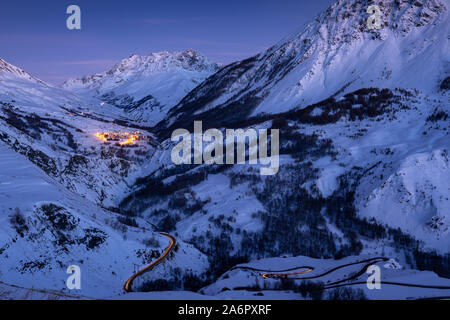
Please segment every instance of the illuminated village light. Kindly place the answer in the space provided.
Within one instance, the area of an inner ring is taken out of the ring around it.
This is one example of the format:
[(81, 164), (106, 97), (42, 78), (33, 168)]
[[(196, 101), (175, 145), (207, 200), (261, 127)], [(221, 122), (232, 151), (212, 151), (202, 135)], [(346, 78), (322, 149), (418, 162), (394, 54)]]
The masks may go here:
[(98, 138), (100, 140), (106, 142), (116, 142), (120, 144), (121, 145), (128, 145), (133, 144), (138, 141), (144, 139), (144, 135), (139, 131), (130, 132), (126, 131), (116, 130), (118, 131), (108, 132), (98, 132), (93, 135)]

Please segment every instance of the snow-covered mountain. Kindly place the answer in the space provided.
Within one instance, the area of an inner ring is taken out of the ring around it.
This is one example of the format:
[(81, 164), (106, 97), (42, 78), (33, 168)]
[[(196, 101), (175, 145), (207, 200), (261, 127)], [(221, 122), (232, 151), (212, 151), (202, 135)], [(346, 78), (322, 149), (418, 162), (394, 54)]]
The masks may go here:
[(32, 82), (36, 83), (41, 82), (40, 80), (32, 76), (20, 68), (13, 65), (0, 58), (0, 79), (3, 81), (8, 80), (21, 79)]
[[(207, 253), (216, 275), (237, 262), (256, 258), (287, 255), (304, 255), (320, 258), (365, 254), (394, 248), (411, 266), (436, 271), (447, 277), (450, 247), (449, 182), (450, 173), (448, 159), (450, 124), (449, 78), (450, 74), (449, 27), (449, 3), (442, 1), (373, 1), (339, 0), (304, 28), (257, 56), (225, 66), (189, 93), (153, 130), (162, 142), (142, 171), (149, 174), (134, 185), (135, 191), (122, 201), (121, 208), (142, 215), (158, 226)], [(203, 128), (280, 128), (280, 171), (272, 177), (261, 177), (257, 165), (218, 165), (176, 166), (171, 163), (170, 156), (173, 145), (169, 138), (174, 129), (185, 128), (192, 132), (193, 120), (203, 120)], [(382, 30), (368, 30), (366, 22), (369, 17), (366, 8), (376, 3), (382, 11)], [(431, 263), (433, 251), (437, 252), (437, 263)]]
[[(151, 259), (160, 255), (167, 245), (167, 239), (152, 230), (153, 226), (138, 217), (131, 218), (106, 208), (114, 207), (127, 192), (128, 185), (154, 150), (154, 139), (152, 133), (141, 127), (130, 127), (121, 110), (107, 104), (100, 105), (100, 100), (83, 97), (69, 91), (48, 84), (30, 75), (21, 69), (2, 60), (0, 87), (0, 279), (0, 291), (8, 297), (72, 297), (54, 295), (53, 291), (38, 291), (46, 289), (69, 293), (65, 283), (67, 277), (66, 270), (69, 265), (79, 265), (82, 272), (82, 289), (76, 293), (91, 297), (104, 297), (122, 292), (122, 285), (133, 273), (135, 266), (144, 266)], [(168, 264), (165, 276), (170, 278), (172, 269), (184, 270), (184, 265), (193, 273), (202, 274), (207, 262), (195, 266), (188, 263), (186, 256), (198, 255), (198, 250), (179, 241), (177, 260)], [(108, 141), (104, 141), (95, 135), (103, 132), (127, 134), (138, 130), (140, 137), (135, 143), (128, 145), (113, 137)]]
[[(450, 26), (448, 1), (442, 0), (419, 1), (395, 0), (363, 0), (359, 1), (347, 0), (339, 0), (299, 31), (289, 36), (259, 55), (228, 65), (206, 81), (183, 99), (176, 107), (171, 110), (161, 127), (182, 127), (180, 121), (188, 122), (208, 116), (210, 124), (219, 128), (221, 123), (234, 119), (238, 121), (244, 118), (264, 113), (273, 114), (304, 107), (334, 95), (351, 92), (361, 88), (375, 87), (384, 88), (413, 88), (426, 92), (433, 92), (439, 88), (443, 80), (449, 75), (450, 67), (449, 30)], [(367, 22), (370, 15), (366, 10), (372, 5), (378, 5), (382, 13), (381, 19), (382, 29), (368, 29)]]
[[(68, 81), (62, 89), (50, 85), (1, 60), (0, 89), (0, 282), (22, 286), (63, 290), (67, 264), (78, 264), (86, 271), (87, 287), (81, 294), (104, 297), (120, 294), (122, 281), (132, 274), (133, 264), (145, 265), (160, 255), (168, 240), (154, 231), (168, 232), (176, 238), (177, 246), (163, 263), (139, 279), (142, 290), (194, 290), (212, 297), (250, 297), (252, 290), (266, 289), (272, 297), (293, 298), (275, 279), (266, 279), (241, 264), (257, 268), (280, 270), (308, 264), (314, 276), (340, 265), (346, 268), (321, 279), (333, 282), (354, 274), (363, 282), (365, 273), (357, 260), (382, 256), (397, 260), (378, 260), (386, 270), (400, 263), (408, 268), (383, 271), (383, 280), (444, 282), (431, 273), (418, 273), (412, 269), (436, 271), (441, 277), (450, 277), (450, 166), (449, 3), (442, 0), (415, 1), (399, 0), (339, 0), (309, 24), (261, 54), (218, 70), (218, 66), (191, 50), (174, 54), (162, 53), (126, 59), (104, 74)], [(203, 120), (203, 128), (272, 128), (280, 130), (280, 168), (275, 176), (260, 176), (259, 165), (173, 165), (170, 156), (174, 143), (168, 139), (174, 128), (191, 128), (194, 120)], [(382, 11), (382, 30), (367, 30), (368, 6), (376, 3)], [(121, 144), (117, 137), (139, 130), (139, 136), (132, 145)], [(408, 297), (405, 290), (389, 291), (384, 297)], [(142, 124), (152, 124), (165, 117), (157, 126), (150, 128)], [(0, 283), (0, 290), (12, 290), (9, 286)], [(415, 297), (423, 294), (414, 288)], [(434, 287), (428, 293), (438, 294)]]
[[(25, 157), (13, 151), (0, 141), (0, 262), (0, 278), (2, 282), (21, 286), (26, 288), (48, 289), (69, 293), (66, 284), (67, 275), (65, 270), (71, 265), (80, 266), (82, 285), (81, 289), (71, 293), (92, 297), (105, 297), (122, 292), (122, 286), (134, 271), (135, 266), (144, 266), (150, 258), (158, 257), (167, 245), (167, 239), (152, 230), (152, 226), (138, 218), (127, 225), (123, 216), (101, 208), (94, 203), (67, 189), (57, 181), (35, 166)], [(198, 254), (197, 250), (180, 242), (177, 260), (172, 263), (172, 268), (188, 268), (194, 273), (201, 273), (207, 263), (195, 265), (189, 263), (189, 256)], [(163, 277), (171, 277), (170, 268)], [(0, 291), (4, 289), (0, 282)]]
[[(136, 171), (139, 164), (151, 150), (152, 133), (147, 132), (148, 140), (138, 148), (144, 150), (141, 157), (123, 153), (113, 158), (106, 156), (107, 152), (114, 152), (114, 146), (109, 146), (108, 150), (99, 144), (95, 133), (107, 131), (123, 131), (130, 132), (140, 129), (127, 127), (127, 119), (122, 110), (108, 104), (101, 105), (100, 99), (82, 97), (69, 91), (50, 85), (30, 75), (21, 69), (2, 60), (2, 69), (0, 85), (0, 139), (19, 152), (26, 155), (30, 160), (71, 189), (93, 201), (106, 206), (115, 205), (111, 200), (112, 194), (127, 189), (125, 179), (128, 172)], [(100, 191), (98, 184), (104, 187)]]
[(170, 53), (166, 51), (150, 54), (146, 56), (132, 55), (118, 63), (111, 69), (103, 73), (84, 77), (80, 79), (71, 79), (64, 83), (62, 87), (84, 95), (93, 96), (124, 109), (130, 118), (142, 124), (153, 125), (161, 120), (169, 109), (174, 106), (190, 91), (219, 69), (220, 65), (210, 61), (203, 55), (189, 48), (188, 50)]
[(28, 106), (38, 108), (32, 111), (45, 111), (48, 113), (58, 112), (62, 111), (61, 106), (69, 106), (80, 113), (82, 112), (94, 114), (95, 113), (100, 117), (104, 117), (108, 119), (113, 119), (128, 120), (123, 110), (108, 104), (103, 104), (100, 100), (93, 98), (81, 96), (72, 92), (47, 83), (31, 75), (22, 69), (9, 63), (0, 58), (0, 97), (2, 102), (19, 102)]

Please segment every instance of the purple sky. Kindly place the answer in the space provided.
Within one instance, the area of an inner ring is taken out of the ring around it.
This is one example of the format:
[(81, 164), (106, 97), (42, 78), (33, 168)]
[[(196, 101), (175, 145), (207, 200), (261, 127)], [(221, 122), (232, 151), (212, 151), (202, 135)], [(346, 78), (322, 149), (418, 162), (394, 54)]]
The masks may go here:
[[(267, 48), (312, 19), (331, 4), (333, 0), (177, 0), (154, 1), (150, 0), (73, 0), (69, 1), (63, 0), (2, 0), (0, 11), (0, 57), (34, 75), (44, 80), (58, 84), (67, 79), (104, 71), (120, 60), (134, 54), (146, 55), (151, 52), (183, 50), (187, 48), (198, 50), (214, 61), (227, 63), (249, 57)], [(72, 4), (80, 5), (82, 17), (82, 30), (67, 30), (66, 25), (66, 8)]]

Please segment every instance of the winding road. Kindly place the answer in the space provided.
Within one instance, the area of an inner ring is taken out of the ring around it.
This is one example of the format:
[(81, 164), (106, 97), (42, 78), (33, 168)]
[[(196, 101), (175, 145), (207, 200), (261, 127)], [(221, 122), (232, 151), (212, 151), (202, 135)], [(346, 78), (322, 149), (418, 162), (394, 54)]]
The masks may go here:
[(124, 291), (128, 293), (133, 291), (132, 288), (133, 281), (139, 276), (149, 271), (159, 264), (165, 259), (166, 259), (169, 254), (173, 249), (176, 242), (176, 239), (172, 236), (166, 233), (159, 233), (162, 235), (166, 237), (170, 240), (169, 246), (168, 246), (160, 257), (152, 262), (148, 265), (131, 276), (125, 283), (123, 287)]
[[(364, 263), (364, 266), (357, 272), (346, 278), (327, 284), (323, 289), (330, 289), (339, 287), (366, 284), (366, 281), (360, 281), (348, 283), (348, 281), (353, 280), (358, 278), (366, 272), (369, 266), (373, 265), (380, 262), (387, 262), (389, 259), (385, 257), (376, 257), (341, 265), (330, 269), (317, 275), (302, 277), (290, 277), (308, 273), (314, 270), (315, 268), (311, 266), (301, 266), (280, 270), (259, 269), (248, 266), (236, 266), (230, 269), (231, 270), (237, 269), (261, 272), (260, 275), (264, 278), (287, 278), (297, 280), (304, 280), (320, 278), (340, 269), (350, 266)], [(132, 288), (133, 281), (139, 276), (149, 271), (166, 259), (175, 246), (176, 240), (174, 237), (166, 233), (159, 233), (167, 238), (171, 241), (160, 257), (152, 262), (148, 265), (131, 276), (125, 283), (123, 287), (124, 291), (128, 293), (133, 291)], [(388, 285), (440, 289), (450, 289), (450, 286), (425, 285), (394, 282), (385, 281), (381, 281), (381, 284)], [(442, 297), (421, 298), (424, 299), (449, 299), (449, 297), (446, 296)], [(292, 272), (292, 271), (302, 269), (304, 270)]]
[[(279, 270), (275, 271), (273, 270), (259, 269), (247, 266), (237, 266), (232, 268), (231, 270), (238, 269), (255, 271), (260, 273), (263, 278), (287, 278), (297, 280), (301, 280), (316, 279), (329, 274), (339, 269), (358, 264), (366, 263), (359, 271), (344, 279), (327, 284), (323, 289), (330, 289), (340, 287), (356, 285), (366, 284), (366, 281), (360, 281), (348, 283), (344, 283), (358, 278), (367, 271), (368, 267), (376, 263), (388, 261), (389, 259), (385, 257), (375, 257), (372, 258), (342, 265), (332, 268), (320, 274), (307, 277), (288, 277), (292, 275), (304, 274), (313, 271), (315, 267), (307, 266), (303, 266), (295, 267), (283, 270)], [(380, 281), (381, 284), (388, 285), (434, 289), (450, 289), (450, 286), (428, 285), (405, 283), (385, 281)], [(449, 299), (450, 297), (445, 296), (441, 297), (420, 298), (423, 299)], [(299, 269), (307, 269), (299, 272), (288, 272)]]
[[(363, 263), (367, 263), (359, 272), (355, 274), (348, 278), (334, 282), (331, 285), (350, 280), (354, 279), (364, 274), (369, 266), (374, 264), (380, 262), (388, 261), (389, 259), (385, 257), (375, 257), (355, 262), (349, 263), (332, 268), (320, 274), (312, 276), (306, 277), (288, 277), (291, 279), (297, 280), (301, 280), (314, 279), (322, 277), (331, 273), (335, 271), (349, 266)], [(285, 278), (292, 275), (304, 274), (313, 271), (315, 267), (309, 266), (301, 266), (283, 270), (273, 270), (259, 269), (246, 266), (235, 266), (231, 270), (235, 269), (252, 270), (250, 271), (264, 272), (259, 275), (265, 278)], [(287, 272), (290, 271), (297, 270), (300, 269), (307, 269), (299, 272)]]

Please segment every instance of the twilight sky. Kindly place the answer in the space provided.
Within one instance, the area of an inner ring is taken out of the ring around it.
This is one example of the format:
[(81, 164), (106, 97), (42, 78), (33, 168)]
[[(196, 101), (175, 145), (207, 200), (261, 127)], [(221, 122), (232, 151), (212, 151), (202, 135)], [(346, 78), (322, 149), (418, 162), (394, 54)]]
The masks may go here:
[[(0, 57), (34, 75), (51, 83), (60, 84), (66, 79), (104, 71), (120, 60), (134, 54), (145, 55), (151, 52), (183, 50), (187, 48), (198, 50), (214, 61), (228, 63), (249, 57), (271, 46), (293, 31), (312, 19), (331, 4), (333, 0), (164, 0), (157, 1), (148, 0), (2, 0), (0, 10)], [(66, 9), (71, 3), (81, 7), (81, 30), (67, 30), (66, 25)]]

